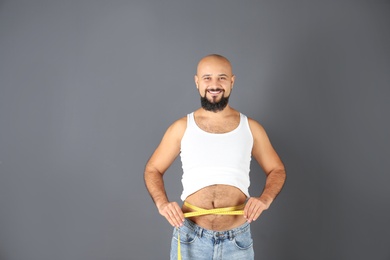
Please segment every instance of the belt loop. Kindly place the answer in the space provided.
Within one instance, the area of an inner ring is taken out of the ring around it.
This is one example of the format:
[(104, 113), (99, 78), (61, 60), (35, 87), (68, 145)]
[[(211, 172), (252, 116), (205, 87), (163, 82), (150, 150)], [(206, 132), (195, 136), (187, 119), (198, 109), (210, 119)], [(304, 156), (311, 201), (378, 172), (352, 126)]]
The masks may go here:
[(203, 233), (203, 228), (198, 227), (198, 229), (197, 234), (199, 238), (201, 238)]
[(234, 236), (233, 232), (231, 231), (228, 232), (228, 237), (230, 241), (233, 240)]

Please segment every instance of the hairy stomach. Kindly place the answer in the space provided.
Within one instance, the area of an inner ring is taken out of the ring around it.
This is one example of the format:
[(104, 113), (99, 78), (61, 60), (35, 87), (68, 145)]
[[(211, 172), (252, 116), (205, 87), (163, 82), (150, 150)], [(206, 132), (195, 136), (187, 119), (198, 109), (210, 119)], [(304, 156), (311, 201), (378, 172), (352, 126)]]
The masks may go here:
[[(245, 194), (239, 189), (233, 186), (216, 184), (218, 185), (214, 185), (208, 186), (192, 194), (186, 198), (186, 202), (187, 202), (197, 207), (205, 209), (211, 209), (229, 207), (244, 204), (247, 198)], [(241, 225), (246, 222), (245, 218), (241, 215), (205, 215), (188, 218), (198, 225), (206, 229), (220, 231), (232, 229)], [(184, 205), (183, 205), (182, 209), (184, 213), (194, 211)]]

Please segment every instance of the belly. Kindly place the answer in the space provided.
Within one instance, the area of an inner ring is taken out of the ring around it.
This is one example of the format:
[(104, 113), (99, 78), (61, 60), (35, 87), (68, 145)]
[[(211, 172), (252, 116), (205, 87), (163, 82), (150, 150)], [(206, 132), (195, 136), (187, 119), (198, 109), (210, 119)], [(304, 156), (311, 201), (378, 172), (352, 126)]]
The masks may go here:
[[(187, 197), (186, 201), (191, 204), (200, 208), (207, 209), (211, 209), (235, 206), (245, 203), (246, 199), (246, 195), (239, 189), (235, 187), (227, 185), (213, 185), (204, 188)], [(198, 225), (206, 229), (220, 231), (232, 229), (241, 225), (246, 222), (245, 218), (241, 215), (237, 216), (225, 215), (205, 215), (190, 218), (189, 219)], [(194, 211), (184, 205), (183, 205), (182, 209), (184, 213)]]

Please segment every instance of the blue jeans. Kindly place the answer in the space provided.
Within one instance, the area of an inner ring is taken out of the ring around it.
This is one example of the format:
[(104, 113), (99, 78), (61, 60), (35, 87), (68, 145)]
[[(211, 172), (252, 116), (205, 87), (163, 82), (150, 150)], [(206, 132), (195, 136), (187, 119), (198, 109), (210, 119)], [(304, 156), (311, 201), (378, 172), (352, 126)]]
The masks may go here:
[(253, 260), (254, 258), (253, 242), (250, 230), (250, 224), (246, 223), (241, 226), (231, 230), (223, 231), (215, 231), (204, 229), (187, 219), (186, 218), (184, 224), (181, 228), (174, 228), (171, 246), (170, 260), (177, 260), (178, 248), (178, 232), (180, 232), (180, 243), (182, 259), (185, 260), (223, 260), (227, 259), (238, 260)]

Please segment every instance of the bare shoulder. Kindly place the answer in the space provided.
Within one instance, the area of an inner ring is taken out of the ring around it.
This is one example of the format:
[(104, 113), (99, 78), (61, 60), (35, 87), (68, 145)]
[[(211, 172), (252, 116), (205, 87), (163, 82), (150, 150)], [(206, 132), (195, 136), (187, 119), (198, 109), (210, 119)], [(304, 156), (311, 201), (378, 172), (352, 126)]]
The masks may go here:
[(253, 119), (248, 117), (248, 123), (253, 136), (255, 139), (265, 137), (267, 136), (264, 128), (260, 123)]
[(168, 128), (165, 133), (160, 143), (150, 158), (146, 166), (149, 169), (155, 170), (161, 173), (165, 172), (180, 152), (181, 139), (184, 134), (187, 125), (186, 116), (177, 120), (172, 124)]
[(183, 136), (187, 126), (187, 116), (185, 116), (181, 118), (172, 123), (167, 130), (166, 134), (168, 134), (174, 137), (180, 138)]

